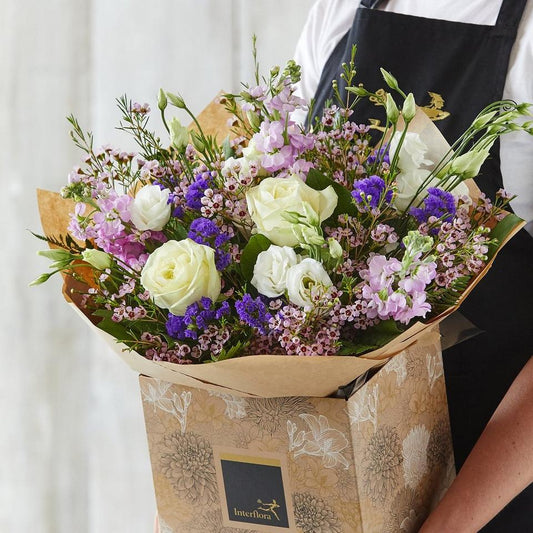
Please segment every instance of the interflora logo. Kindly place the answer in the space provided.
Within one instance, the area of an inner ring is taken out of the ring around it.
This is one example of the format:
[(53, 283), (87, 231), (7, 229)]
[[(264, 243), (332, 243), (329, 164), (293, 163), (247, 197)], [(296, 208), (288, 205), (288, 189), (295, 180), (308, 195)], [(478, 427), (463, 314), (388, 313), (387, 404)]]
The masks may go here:
[(246, 450), (215, 447), (215, 462), (221, 495), (221, 501), (226, 502), (223, 506), (223, 518), (226, 526), (233, 527), (254, 524), (254, 529), (270, 533), (291, 530), (294, 521), (291, 501), (286, 483), (288, 479), (286, 457), (280, 454), (267, 453), (261, 452), (259, 456), (251, 450)]
[(234, 508), (234, 516), (239, 517), (243, 517), (259, 519), (264, 520), (275, 520), (278, 522), (281, 520), (276, 511), (280, 507), (274, 498), (271, 503), (263, 502), (260, 498), (256, 501), (259, 505), (254, 509), (252, 511)]

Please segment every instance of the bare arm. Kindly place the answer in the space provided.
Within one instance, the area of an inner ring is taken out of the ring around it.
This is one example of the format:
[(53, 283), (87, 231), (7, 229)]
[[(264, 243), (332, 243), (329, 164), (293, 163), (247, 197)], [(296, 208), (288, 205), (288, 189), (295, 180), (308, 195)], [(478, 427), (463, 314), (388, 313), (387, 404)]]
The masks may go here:
[(513, 383), (483, 432), (445, 496), (423, 525), (419, 533), (475, 533), (494, 517), (500, 510), (533, 481), (533, 358), (530, 359)]

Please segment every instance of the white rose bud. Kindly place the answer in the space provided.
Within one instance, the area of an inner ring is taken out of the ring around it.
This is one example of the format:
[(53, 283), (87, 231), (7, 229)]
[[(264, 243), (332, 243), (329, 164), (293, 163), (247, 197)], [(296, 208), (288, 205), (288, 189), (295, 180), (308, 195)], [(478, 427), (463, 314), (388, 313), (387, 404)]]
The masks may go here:
[(94, 249), (87, 249), (82, 252), (82, 259), (98, 270), (105, 270), (106, 268), (110, 268), (112, 264), (112, 260), (110, 255), (100, 250)]
[(257, 227), (258, 232), (266, 236), (273, 243), (280, 246), (296, 246), (298, 241), (292, 230), (292, 223), (286, 220), (284, 213), (289, 212), (295, 212), (307, 217), (310, 212), (314, 213), (317, 219), (321, 222), (328, 218), (333, 212), (339, 199), (331, 186), (321, 191), (317, 191), (308, 186), (298, 177), (293, 175), (287, 178), (266, 178), (257, 186), (250, 189), (246, 194), (246, 198), (250, 215)]
[(214, 250), (210, 247), (199, 244), (190, 239), (179, 241), (168, 241), (154, 251), (149, 257), (141, 273), (141, 285), (148, 290), (156, 305), (162, 308), (167, 309), (174, 315), (183, 316), (188, 306), (198, 301), (203, 297), (207, 297), (214, 301), (218, 298), (221, 290), (221, 278), (215, 264)]
[(292, 248), (285, 246), (281, 247), (272, 245), (265, 251), (261, 252), (258, 256), (254, 267), (253, 276), (251, 283), (258, 290), (260, 294), (273, 298), (280, 296), (285, 293), (287, 282), (287, 273), (289, 268), (297, 264), (298, 260), (296, 254)]
[(313, 295), (317, 293), (324, 294), (328, 288), (332, 286), (332, 282), (329, 276), (320, 262), (310, 258), (306, 258), (298, 264), (293, 266), (288, 270), (287, 277), (287, 289), (290, 302), (301, 307), (314, 306)]
[(161, 231), (169, 220), (171, 215), (171, 207), (168, 202), (170, 190), (166, 189), (161, 190), (159, 186), (155, 185), (146, 185), (137, 192), (131, 207), (131, 219), (136, 228), (143, 231), (148, 230)]

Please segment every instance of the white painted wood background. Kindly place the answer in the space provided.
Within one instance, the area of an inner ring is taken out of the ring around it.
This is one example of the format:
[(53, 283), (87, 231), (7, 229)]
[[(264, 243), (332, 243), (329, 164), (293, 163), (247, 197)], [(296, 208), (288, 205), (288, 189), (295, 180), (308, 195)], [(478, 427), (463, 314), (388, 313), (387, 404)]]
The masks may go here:
[(35, 194), (36, 187), (58, 190), (81, 155), (68, 136), (67, 114), (74, 113), (85, 127), (93, 130), (98, 145), (123, 138), (114, 130), (118, 117), (113, 100), (125, 92), (134, 99), (155, 105), (159, 86), (182, 94), (196, 113), (221, 89), (237, 90), (239, 81), (251, 80), (251, 34), (257, 33), (260, 60), (265, 70), (290, 58), (312, 0), (155, 0), (149, 3), (138, 0), (0, 0), (0, 227), (2, 232), (0, 313), (0, 531), (8, 533), (122, 533), (151, 532), (155, 507), (137, 376), (93, 336), (62, 300), (59, 279), (36, 288), (28, 288), (28, 282), (47, 269), (47, 261), (35, 255), (42, 246), (27, 230), (40, 231)]

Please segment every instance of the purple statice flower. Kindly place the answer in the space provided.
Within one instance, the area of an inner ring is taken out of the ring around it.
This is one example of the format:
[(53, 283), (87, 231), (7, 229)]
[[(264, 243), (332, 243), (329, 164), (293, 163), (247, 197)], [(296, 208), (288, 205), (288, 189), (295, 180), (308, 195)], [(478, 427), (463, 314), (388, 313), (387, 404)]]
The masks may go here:
[(409, 212), (420, 223), (426, 223), (431, 216), (446, 222), (451, 222), (456, 214), (456, 205), (454, 196), (451, 193), (435, 187), (428, 188), (428, 195), (424, 200), (423, 207), (412, 207)]
[(372, 165), (378, 160), (381, 160), (382, 163), (390, 164), (390, 162), (388, 150), (388, 146), (386, 146), (374, 151), (373, 153), (369, 155), (366, 161), (367, 164)]
[(235, 306), (238, 315), (241, 321), (250, 326), (257, 329), (262, 335), (266, 335), (268, 331), (268, 324), (271, 317), (266, 304), (262, 301), (260, 297), (253, 299), (249, 293), (244, 294), (242, 299), (235, 302)]
[(352, 195), (360, 210), (365, 211), (378, 208), (382, 201), (384, 201), (388, 204), (391, 202), (393, 193), (391, 189), (388, 189), (384, 180), (375, 174), (369, 177), (354, 182), (354, 190), (352, 191)]
[(177, 205), (172, 211), (172, 216), (176, 218), (182, 218), (184, 214), (184, 209), (181, 205)]
[(213, 322), (218, 321), (223, 317), (230, 314), (230, 308), (228, 302), (223, 302), (217, 309), (210, 298), (203, 297), (198, 301), (188, 306), (183, 316), (176, 316), (169, 312), (166, 324), (167, 333), (172, 337), (179, 340), (190, 339), (196, 340), (200, 336), (208, 329)]
[(185, 195), (186, 204), (190, 209), (200, 210), (202, 206), (201, 200), (204, 195), (205, 190), (211, 187), (213, 180), (212, 176), (208, 171), (203, 173), (199, 174), (195, 177), (195, 181), (189, 186), (187, 191)]
[(211, 247), (215, 250), (215, 263), (218, 270), (222, 272), (231, 262), (231, 254), (223, 249), (223, 245), (229, 241), (231, 236), (220, 229), (214, 221), (201, 217), (191, 223), (188, 237), (199, 244)]

